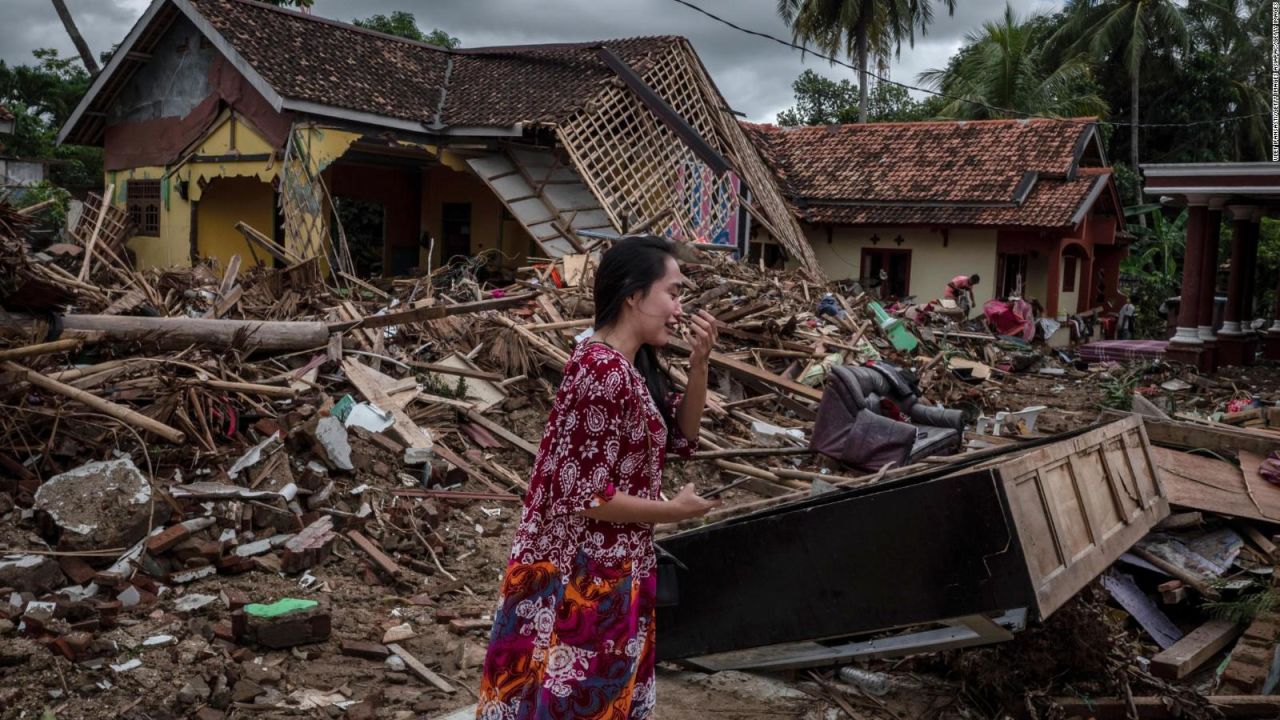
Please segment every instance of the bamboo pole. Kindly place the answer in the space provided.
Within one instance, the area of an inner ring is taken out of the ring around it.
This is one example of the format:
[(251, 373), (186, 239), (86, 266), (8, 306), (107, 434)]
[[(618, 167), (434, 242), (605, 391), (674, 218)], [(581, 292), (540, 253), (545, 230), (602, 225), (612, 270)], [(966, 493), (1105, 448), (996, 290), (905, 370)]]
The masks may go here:
[(184, 433), (149, 417), (118, 404), (105, 400), (87, 392), (66, 385), (10, 361), (3, 361), (2, 368), (22, 375), (26, 381), (38, 387), (81, 403), (93, 409), (163, 438), (175, 444), (182, 444), (185, 440)]
[(78, 350), (83, 343), (83, 339), (65, 339), (55, 341), (24, 346), (15, 348), (0, 350), (0, 360), (10, 360), (41, 355)]

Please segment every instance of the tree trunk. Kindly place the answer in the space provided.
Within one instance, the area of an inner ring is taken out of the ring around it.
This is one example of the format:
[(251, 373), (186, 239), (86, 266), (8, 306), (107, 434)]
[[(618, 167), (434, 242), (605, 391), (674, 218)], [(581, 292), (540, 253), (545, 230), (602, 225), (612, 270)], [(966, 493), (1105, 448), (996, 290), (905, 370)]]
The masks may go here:
[(859, 74), (859, 122), (864, 124), (868, 122), (868, 77), (867, 73), (868, 55), (868, 39), (864, 31), (859, 33), (857, 40), (857, 47)]
[(65, 0), (52, 0), (53, 5), (66, 30), (78, 52), (86, 68), (91, 75), (97, 75), (99, 71), (99, 66), (90, 49), (77, 27), (66, 5)]

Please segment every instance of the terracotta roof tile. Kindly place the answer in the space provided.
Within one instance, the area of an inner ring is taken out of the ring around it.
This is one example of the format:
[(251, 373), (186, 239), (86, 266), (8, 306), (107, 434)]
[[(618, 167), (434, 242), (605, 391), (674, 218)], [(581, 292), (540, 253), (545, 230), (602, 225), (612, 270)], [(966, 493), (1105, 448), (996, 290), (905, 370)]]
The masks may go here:
[(598, 91), (600, 85), (614, 75), (596, 56), (596, 46), (608, 45), (633, 67), (643, 68), (651, 56), (681, 39), (674, 37), (637, 38), (573, 44), (445, 50), (338, 22), (245, 0), (190, 0), (194, 6), (281, 96), (428, 124), (443, 110), (441, 121), (450, 126), (509, 126), (519, 122), (550, 122), (565, 118)]
[(960, 201), (1008, 201), (1026, 170), (1065, 175), (1070, 167), (1077, 141), (1088, 125), (1070, 120), (881, 123), (781, 128), (769, 125), (748, 126), (756, 138), (763, 140), (797, 196), (816, 198), (882, 200), (930, 199)]
[(1073, 216), (1094, 187), (1099, 175), (1083, 174), (1074, 180), (1039, 180), (1021, 206), (968, 206), (840, 205), (820, 204), (797, 209), (801, 219), (815, 223), (870, 225), (901, 225), (1014, 226), (1048, 228), (1070, 227)]
[[(1087, 120), (1035, 120), (883, 123), (785, 128), (742, 123), (774, 172), (798, 216), (810, 222), (856, 224), (1013, 225), (1035, 227), (1066, 227), (1092, 188), (1099, 173), (1110, 173), (1104, 168), (1079, 168), (1080, 176), (1067, 181), (1080, 139), (1090, 126)], [(1039, 173), (1035, 186), (1019, 206), (1014, 206), (1016, 191), (1028, 171)]]
[(12, 121), (16, 118), (12, 114), (7, 108), (0, 104), (0, 120)]

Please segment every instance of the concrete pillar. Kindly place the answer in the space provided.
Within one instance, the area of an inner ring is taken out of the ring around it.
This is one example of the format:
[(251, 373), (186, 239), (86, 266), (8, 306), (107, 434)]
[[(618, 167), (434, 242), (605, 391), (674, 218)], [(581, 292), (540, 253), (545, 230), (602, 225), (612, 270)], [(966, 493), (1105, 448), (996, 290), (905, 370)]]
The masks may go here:
[(1252, 273), (1253, 268), (1247, 264), (1250, 227), (1254, 208), (1247, 206), (1229, 206), (1226, 211), (1230, 214), (1232, 225), (1232, 238), (1230, 268), (1224, 322), (1221, 335), (1238, 335), (1242, 333), (1241, 321), (1245, 318), (1243, 314), (1244, 296), (1248, 282), (1246, 277)]
[(1197, 312), (1197, 330), (1200, 338), (1206, 342), (1211, 342), (1217, 338), (1214, 329), (1214, 318), (1219, 245), (1221, 233), (1222, 208), (1221, 199), (1210, 200), (1205, 238), (1201, 259), (1201, 274)]
[(1208, 210), (1206, 198), (1191, 195), (1188, 199), (1188, 221), (1186, 231), (1186, 246), (1184, 258), (1179, 310), (1176, 332), (1170, 343), (1191, 346), (1199, 346), (1203, 344), (1198, 331), (1198, 314), (1197, 307), (1200, 291), (1201, 264), (1207, 231)]

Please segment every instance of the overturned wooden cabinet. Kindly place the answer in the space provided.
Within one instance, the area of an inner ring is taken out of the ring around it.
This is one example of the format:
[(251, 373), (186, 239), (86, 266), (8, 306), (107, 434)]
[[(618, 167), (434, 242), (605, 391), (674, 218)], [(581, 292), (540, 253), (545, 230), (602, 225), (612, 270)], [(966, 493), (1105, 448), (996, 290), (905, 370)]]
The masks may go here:
[[(771, 666), (761, 658), (783, 658), (774, 667), (815, 666), (858, 656), (904, 654), (912, 648), (956, 647), (1003, 639), (1025, 619), (1044, 619), (1082, 589), (1170, 512), (1141, 418), (1135, 416), (1082, 431), (996, 451), (985, 451), (941, 469), (869, 486), (842, 490), (665, 538), (659, 544), (685, 565), (677, 571), (680, 603), (657, 611), (659, 659), (700, 658), (698, 664), (712, 668)], [(873, 633), (934, 624), (942, 627), (918, 643), (857, 640)]]

